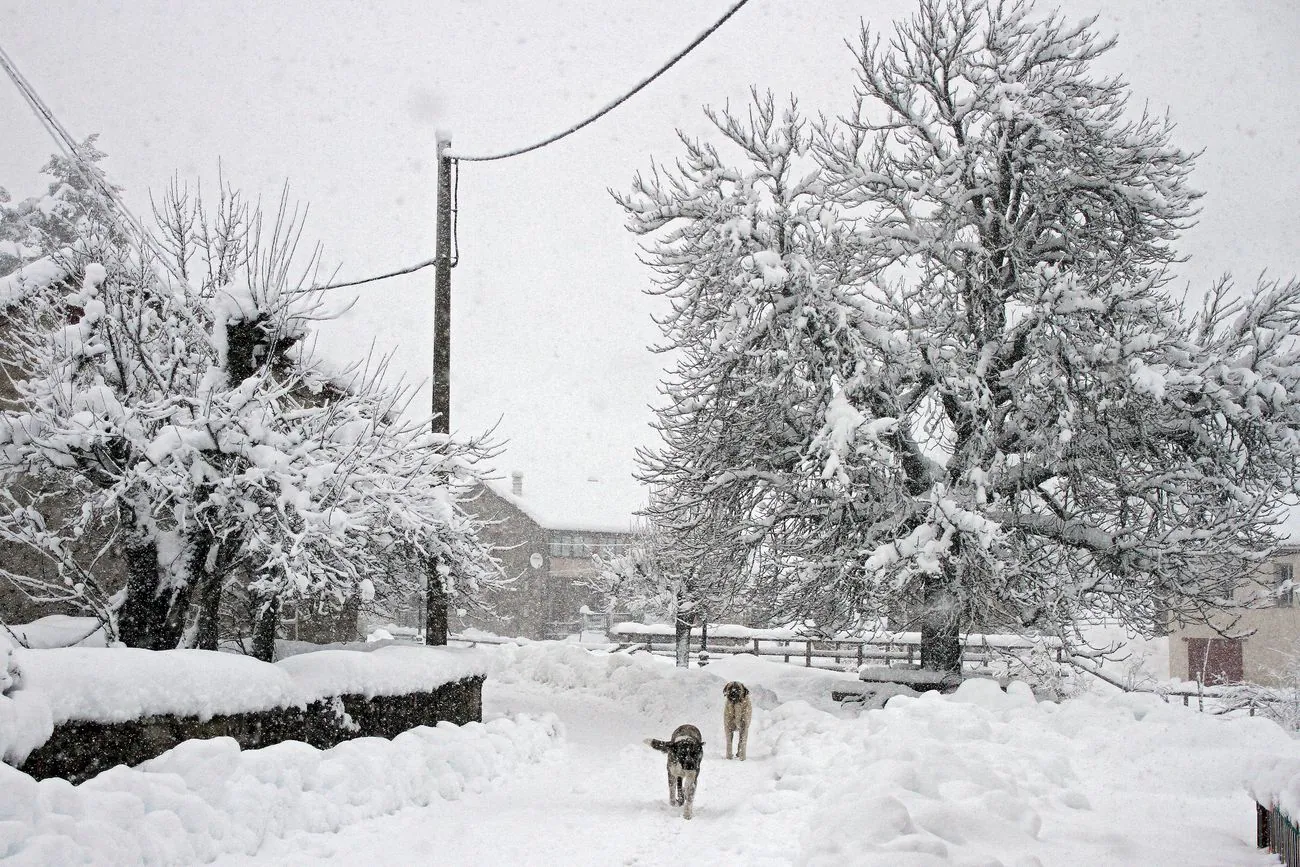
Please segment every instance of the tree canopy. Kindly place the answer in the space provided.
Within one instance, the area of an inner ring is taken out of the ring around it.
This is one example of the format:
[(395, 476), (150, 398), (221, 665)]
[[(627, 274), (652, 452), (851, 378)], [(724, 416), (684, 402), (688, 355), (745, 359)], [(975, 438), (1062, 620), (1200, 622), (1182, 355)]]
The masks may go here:
[(1232, 602), (1233, 589), (1276, 542), (1272, 528), (1295, 485), (1299, 384), (1295, 338), (1300, 284), (1279, 281), (1238, 293), (1226, 278), (1191, 308), (1170, 290), (1178, 234), (1194, 220), (1199, 194), (1188, 183), (1195, 156), (1175, 146), (1171, 121), (1132, 109), (1123, 79), (1096, 74), (1093, 63), (1115, 43), (1095, 34), (1095, 19), (1069, 25), (1057, 14), (1036, 18), (1029, 3), (925, 0), (886, 40), (864, 28), (857, 46), (858, 88), (849, 114), (810, 122), (758, 93), (747, 115), (711, 111), (722, 145), (684, 139), (685, 155), (636, 178), (631, 193), (618, 196), (656, 274), (653, 291), (671, 302), (660, 323), (673, 363), (657, 418), (664, 444), (641, 455), (642, 476), (657, 489), (651, 517), (683, 537), (711, 526), (732, 580), (748, 583), (775, 614), (844, 627), (883, 617), (923, 631), (923, 665), (952, 669), (960, 664), (959, 631), (991, 627), (1052, 633), (1077, 646), (1079, 621), (1106, 615), (1149, 635), (1173, 621), (1201, 621)]

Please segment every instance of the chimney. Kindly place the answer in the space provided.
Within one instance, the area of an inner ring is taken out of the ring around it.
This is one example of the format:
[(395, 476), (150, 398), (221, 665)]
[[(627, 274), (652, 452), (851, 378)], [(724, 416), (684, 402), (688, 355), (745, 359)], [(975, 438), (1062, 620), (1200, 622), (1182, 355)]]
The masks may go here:
[(511, 489), (513, 496), (522, 496), (523, 472), (516, 470), (511, 473), (511, 478), (512, 484)]

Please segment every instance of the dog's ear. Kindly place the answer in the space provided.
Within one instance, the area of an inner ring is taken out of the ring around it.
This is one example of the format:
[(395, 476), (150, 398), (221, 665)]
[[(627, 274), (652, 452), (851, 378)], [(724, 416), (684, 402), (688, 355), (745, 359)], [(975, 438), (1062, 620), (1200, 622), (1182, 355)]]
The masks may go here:
[(740, 688), (742, 697), (742, 700), (748, 698), (750, 692), (744, 684), (740, 684)]
[(732, 682), (729, 682), (723, 685), (722, 690), (723, 694), (726, 695), (732, 685)]
[(670, 747), (670, 742), (664, 741), (657, 739), (648, 739), (643, 742), (647, 745), (656, 750), (664, 752), (668, 752)]

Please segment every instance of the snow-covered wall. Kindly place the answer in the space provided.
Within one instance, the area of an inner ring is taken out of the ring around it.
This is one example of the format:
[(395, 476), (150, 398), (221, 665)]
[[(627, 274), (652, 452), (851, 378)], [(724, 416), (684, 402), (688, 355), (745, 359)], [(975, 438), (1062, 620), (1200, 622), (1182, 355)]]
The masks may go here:
[(117, 763), (131, 764), (150, 758), (188, 738), (230, 736), (246, 747), (258, 747), (293, 738), (326, 747), (355, 736), (392, 736), (413, 726), (481, 720), (481, 684), (488, 668), (480, 650), (392, 646), (369, 652), (337, 650), (301, 654), (272, 665), (239, 655), (193, 650), (153, 651), (125, 648), (65, 648), (49, 650), (11, 650), (13, 685), (0, 699), (0, 756), (37, 777), (70, 776), (83, 779)]

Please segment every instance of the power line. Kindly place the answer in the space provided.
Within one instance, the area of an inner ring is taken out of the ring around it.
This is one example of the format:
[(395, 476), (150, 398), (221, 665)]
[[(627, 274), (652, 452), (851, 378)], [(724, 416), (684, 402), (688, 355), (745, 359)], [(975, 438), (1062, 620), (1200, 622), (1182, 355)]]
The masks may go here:
[[(89, 186), (112, 204), (126, 222), (178, 280), (180, 276), (156, 247), (156, 242), (125, 204), (112, 186), (98, 176), (94, 168), (85, 166), (76, 142), (61, 124), (17, 69), (11, 58), (0, 47), (0, 63), (43, 125)], [(722, 16), (684, 48), (671, 57), (654, 72), (625, 93), (585, 119), (560, 132), (532, 145), (493, 155), (469, 156), (450, 155), (455, 169), (455, 194), (458, 199), (459, 173), (458, 161), (494, 161), (534, 151), (560, 140), (586, 127), (634, 96), (667, 71), (702, 43), (746, 4), (750, 0), (737, 0)], [(329, 284), (318, 288), (324, 290), (357, 286), (414, 272), (435, 264), (439, 260), (436, 256), (404, 268), (357, 280)], [(459, 257), (458, 242), (451, 257), (451, 265), (455, 265)], [(453, 214), (459, 209), (453, 206)]]
[[(712, 25), (700, 34), (689, 44), (630, 90), (586, 119), (557, 134), (530, 146), (499, 154), (484, 156), (465, 156), (449, 155), (455, 173), (454, 178), (452, 211), (453, 221), (453, 250), (450, 263), (453, 268), (459, 259), (458, 240), (458, 194), (460, 161), (490, 161), (503, 159), (536, 150), (562, 139), (592, 123), (629, 99), (659, 77), (699, 45), (746, 4), (749, 0), (738, 0)], [(401, 269), (357, 280), (330, 284), (319, 288), (323, 290), (356, 286), (414, 272), (436, 264), (440, 257), (436, 256)]]
[(60, 122), (32, 85), (18, 69), (10, 56), (0, 46), (0, 64), (13, 82), (25, 101), (76, 171), (80, 174), (91, 192), (106, 200), (110, 214), (115, 213), (119, 222), (125, 222), (126, 235), (136, 234), (142, 243), (179, 282), (185, 281), (158, 247), (157, 242), (130, 210), (114, 188), (93, 165), (88, 165), (76, 140)]
[(650, 76), (644, 79), (629, 91), (605, 106), (589, 117), (561, 132), (534, 144), (498, 154), (477, 156), (451, 155), (453, 159), (469, 161), (492, 161), (520, 155), (543, 147), (565, 138), (592, 123), (615, 108), (646, 87), (683, 58), (719, 28), (742, 7), (747, 4), (748, 0), (739, 0), (711, 26), (700, 34), (688, 45), (671, 58)]

